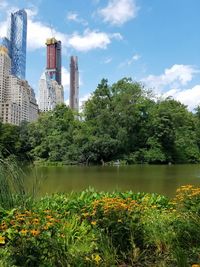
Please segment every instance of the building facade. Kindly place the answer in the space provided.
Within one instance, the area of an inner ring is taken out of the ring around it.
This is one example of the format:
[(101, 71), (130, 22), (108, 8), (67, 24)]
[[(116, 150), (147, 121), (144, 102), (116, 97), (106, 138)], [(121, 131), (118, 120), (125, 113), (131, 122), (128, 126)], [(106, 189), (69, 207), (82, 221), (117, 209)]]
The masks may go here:
[(18, 125), (23, 121), (33, 121), (37, 119), (38, 115), (38, 106), (36, 103), (34, 92), (26, 80), (22, 80), (15, 76), (11, 74), (11, 60), (8, 54), (8, 50), (4, 47), (0, 47), (0, 118), (3, 123), (9, 123), (13, 124)]
[(27, 15), (26, 11), (23, 9), (11, 14), (10, 21), (10, 22), (8, 30), (8, 38), (9, 42), (8, 44), (9, 54), (11, 58), (11, 73), (21, 79), (25, 79), (26, 69), (26, 54), (27, 32)]
[(5, 87), (6, 89), (6, 84), (9, 74), (10, 76), (11, 66), (11, 60), (8, 54), (8, 49), (6, 47), (2, 46), (0, 46), (0, 101), (1, 103), (5, 101), (6, 96), (6, 92)]
[(52, 86), (52, 82), (48, 72), (46, 70), (42, 75), (39, 82), (39, 103), (38, 101), (40, 111), (45, 112), (50, 111), (54, 109), (56, 105), (56, 97), (54, 88)]
[(70, 59), (70, 97), (69, 106), (74, 110), (79, 111), (79, 77), (78, 64), (78, 60), (77, 56), (71, 56)]
[(58, 84), (57, 81), (53, 81), (52, 79), (52, 86), (55, 92), (56, 103), (57, 104), (55, 105), (64, 103), (64, 91), (63, 86)]
[(61, 85), (61, 64), (62, 66), (61, 59), (61, 41), (58, 41), (54, 38), (50, 38), (46, 40), (47, 52), (47, 62), (46, 71), (48, 72), (51, 79), (57, 81), (58, 84)]
[(44, 112), (49, 111), (54, 109), (57, 104), (65, 103), (64, 102), (64, 91), (63, 87), (61, 83), (61, 42), (56, 40), (55, 38), (50, 38), (46, 40), (47, 62), (47, 64), (46, 69), (42, 75), (39, 82), (39, 107), (40, 111)]
[(64, 102), (64, 93), (63, 86), (58, 84), (57, 81), (51, 79), (51, 78), (48, 71), (45, 71), (42, 75), (39, 82), (39, 110), (43, 112), (45, 112), (53, 110), (57, 104), (65, 103)]

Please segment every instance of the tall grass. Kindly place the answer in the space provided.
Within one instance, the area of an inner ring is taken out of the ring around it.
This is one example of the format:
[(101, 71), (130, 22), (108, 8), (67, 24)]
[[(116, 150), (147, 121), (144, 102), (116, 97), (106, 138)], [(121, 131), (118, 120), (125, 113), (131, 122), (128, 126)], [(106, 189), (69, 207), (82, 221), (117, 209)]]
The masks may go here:
[(25, 176), (22, 170), (17, 164), (16, 160), (12, 158), (8, 159), (0, 159), (0, 206), (5, 209), (9, 209), (13, 208), (17, 205), (24, 205), (26, 197), (26, 193), (24, 180), (24, 176)]

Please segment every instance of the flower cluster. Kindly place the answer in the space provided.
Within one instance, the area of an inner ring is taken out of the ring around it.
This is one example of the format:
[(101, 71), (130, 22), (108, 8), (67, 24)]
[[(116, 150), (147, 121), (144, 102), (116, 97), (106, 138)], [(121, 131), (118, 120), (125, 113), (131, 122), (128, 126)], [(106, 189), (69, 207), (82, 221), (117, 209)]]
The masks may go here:
[(171, 204), (180, 209), (186, 209), (192, 211), (190, 212), (195, 212), (200, 214), (200, 187), (196, 187), (192, 185), (186, 185), (182, 186), (176, 190), (176, 194), (175, 198), (171, 201)]
[(45, 232), (48, 231), (49, 234), (51, 234), (53, 229), (59, 227), (62, 218), (61, 217), (58, 213), (47, 210), (37, 212), (26, 210), (25, 211), (15, 210), (14, 212), (3, 219), (0, 224), (0, 232), (1, 230), (0, 242), (1, 244), (5, 244), (15, 236), (17, 235), (23, 237), (23, 236), (28, 238), (35, 237), (36, 237)]

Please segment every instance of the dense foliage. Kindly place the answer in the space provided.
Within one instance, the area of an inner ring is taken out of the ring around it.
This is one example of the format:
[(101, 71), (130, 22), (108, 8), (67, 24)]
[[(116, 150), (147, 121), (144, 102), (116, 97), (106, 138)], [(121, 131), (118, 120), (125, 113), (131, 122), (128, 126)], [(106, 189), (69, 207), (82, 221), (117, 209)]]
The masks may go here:
[(79, 193), (59, 194), (44, 197), (37, 201), (17, 202), (9, 209), (4, 209), (0, 201), (0, 266), (8, 267), (25, 266), (49, 266), (131, 266), (146, 267), (153, 266), (174, 267), (199, 266), (200, 260), (200, 189), (192, 186), (184, 186), (177, 190), (176, 198), (170, 200), (163, 196), (155, 194), (135, 193), (131, 192), (100, 193), (90, 189)]
[(159, 100), (154, 97), (151, 92), (147, 91), (141, 84), (134, 82), (131, 79), (125, 78), (110, 86), (104, 78), (87, 102), (81, 114), (75, 114), (69, 108), (64, 105), (57, 106), (54, 111), (41, 114), (38, 121), (29, 124), (24, 123), (19, 127), (6, 124), (0, 124), (0, 148), (1, 154), (5, 157), (11, 154), (15, 154), (20, 159), (30, 159), (42, 161), (57, 162), (61, 161), (67, 164), (76, 164), (105, 163), (118, 160), (122, 160), (127, 163), (194, 163), (200, 161), (200, 108), (196, 108), (196, 113), (189, 112), (186, 106), (175, 100), (170, 98)]

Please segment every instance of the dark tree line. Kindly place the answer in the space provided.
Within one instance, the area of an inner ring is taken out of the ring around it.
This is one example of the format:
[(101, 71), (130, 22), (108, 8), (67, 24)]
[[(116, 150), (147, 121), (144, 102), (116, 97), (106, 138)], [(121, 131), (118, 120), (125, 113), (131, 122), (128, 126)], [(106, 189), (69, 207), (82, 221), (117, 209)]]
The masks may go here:
[(4, 158), (12, 154), (16, 155), (19, 159), (23, 159), (55, 161), (62, 161), (69, 164), (73, 163), (78, 164), (99, 163), (111, 161), (119, 159), (124, 160), (128, 163), (195, 163), (200, 161), (200, 109), (198, 106), (195, 113), (189, 112), (186, 106), (171, 98), (167, 98), (163, 100), (156, 100), (152, 93), (144, 88), (141, 84), (134, 82), (131, 79), (125, 78), (109, 86), (107, 80), (103, 79), (85, 105), (83, 112), (80, 114), (74, 114), (71, 109), (63, 105), (57, 106), (54, 111), (41, 114), (37, 122), (31, 123), (22, 123), (19, 127), (6, 124), (0, 124), (0, 152)]

